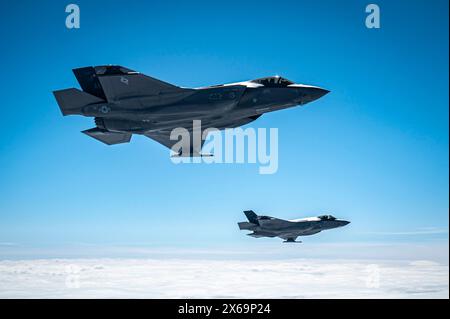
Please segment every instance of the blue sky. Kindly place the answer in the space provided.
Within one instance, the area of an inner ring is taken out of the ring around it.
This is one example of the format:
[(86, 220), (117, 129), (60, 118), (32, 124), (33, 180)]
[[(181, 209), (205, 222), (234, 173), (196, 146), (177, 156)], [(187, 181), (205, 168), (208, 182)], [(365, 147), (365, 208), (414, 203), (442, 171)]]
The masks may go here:
[[(410, 242), (428, 244), (448, 242), (449, 187), (448, 118), (448, 1), (376, 1), (381, 9), (381, 30), (364, 28), (366, 1), (254, 1), (243, 2), (182, 1), (76, 1), (81, 10), (81, 29), (72, 31), (65, 27), (65, 1), (24, 1), (15, 4), (1, 4), (0, 34), (2, 53), (0, 64), (4, 73), (0, 80), (3, 98), (0, 124), (0, 242), (40, 247), (81, 243), (189, 247), (216, 245), (263, 247), (278, 240), (249, 238), (237, 229), (236, 222), (243, 220), (243, 209), (286, 218), (297, 218), (327, 213), (352, 221), (348, 227), (305, 239), (313, 243)], [(177, 85), (197, 87), (279, 74), (294, 81), (328, 88), (331, 93), (310, 105), (268, 114), (253, 122), (250, 127), (274, 127), (279, 129), (279, 171), (273, 175), (259, 175), (256, 164), (174, 165), (161, 145), (144, 137), (133, 137), (132, 143), (108, 147), (79, 132), (93, 126), (93, 120), (81, 117), (63, 117), (52, 95), (53, 90), (78, 86), (70, 69), (77, 67), (102, 64), (119, 64)]]

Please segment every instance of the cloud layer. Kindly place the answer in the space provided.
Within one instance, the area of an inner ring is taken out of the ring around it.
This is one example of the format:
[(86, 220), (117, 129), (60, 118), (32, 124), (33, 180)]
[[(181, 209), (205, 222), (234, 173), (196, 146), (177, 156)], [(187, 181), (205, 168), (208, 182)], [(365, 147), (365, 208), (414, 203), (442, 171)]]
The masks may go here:
[(40, 259), (36, 260), (0, 261), (0, 298), (449, 298), (449, 270), (448, 266), (425, 260), (419, 260), (412, 262), (385, 261), (381, 262), (297, 259), (262, 261), (215, 260), (163, 259)]

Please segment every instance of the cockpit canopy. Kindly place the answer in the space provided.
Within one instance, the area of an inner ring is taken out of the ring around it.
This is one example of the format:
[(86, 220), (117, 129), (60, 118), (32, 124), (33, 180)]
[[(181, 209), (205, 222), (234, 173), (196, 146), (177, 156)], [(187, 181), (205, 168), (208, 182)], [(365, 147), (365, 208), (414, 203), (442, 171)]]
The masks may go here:
[(317, 217), (321, 220), (336, 220), (336, 218), (334, 216), (330, 215), (321, 215), (323, 216), (319, 216)]
[(260, 84), (265, 86), (266, 87), (286, 87), (290, 85), (295, 83), (285, 78), (278, 76), (272, 76), (270, 77), (261, 78), (250, 81), (250, 82)]

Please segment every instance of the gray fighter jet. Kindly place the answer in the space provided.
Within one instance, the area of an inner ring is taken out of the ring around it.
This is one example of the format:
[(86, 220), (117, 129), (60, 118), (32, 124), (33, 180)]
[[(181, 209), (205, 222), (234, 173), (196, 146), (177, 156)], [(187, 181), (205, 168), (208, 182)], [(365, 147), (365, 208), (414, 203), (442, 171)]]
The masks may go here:
[(284, 242), (291, 243), (301, 241), (296, 241), (297, 237), (302, 236), (306, 236), (316, 234), (324, 230), (342, 227), (350, 223), (349, 221), (339, 220), (330, 215), (325, 215), (300, 219), (290, 220), (285, 220), (267, 216), (259, 216), (251, 210), (245, 211), (244, 212), (249, 222), (239, 222), (238, 225), (241, 230), (249, 230), (253, 232), (247, 235), (257, 238), (262, 237), (279, 237), (285, 240)]
[[(95, 127), (82, 132), (108, 145), (130, 142), (132, 134), (142, 134), (171, 149), (178, 141), (170, 138), (172, 130), (179, 127), (185, 128), (189, 133), (195, 130), (192, 120), (202, 120), (199, 130), (202, 134), (207, 128), (223, 129), (236, 127), (250, 123), (266, 113), (308, 103), (321, 97), (330, 91), (314, 86), (297, 84), (279, 76), (274, 76), (247, 81), (199, 88), (182, 88), (145, 75), (121, 66), (110, 65), (78, 68), (73, 70), (82, 90), (71, 88), (53, 92), (63, 115), (80, 115), (95, 118)], [(204, 141), (203, 137), (199, 143), (191, 138), (174, 152), (180, 156), (200, 156)]]

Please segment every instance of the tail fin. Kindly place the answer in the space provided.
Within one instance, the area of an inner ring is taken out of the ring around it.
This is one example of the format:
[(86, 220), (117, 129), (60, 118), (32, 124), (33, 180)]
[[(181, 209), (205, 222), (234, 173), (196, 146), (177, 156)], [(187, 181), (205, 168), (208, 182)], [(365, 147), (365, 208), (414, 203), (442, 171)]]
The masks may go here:
[(162, 92), (182, 91), (184, 89), (142, 74), (138, 72), (116, 65), (110, 65), (108, 66), (101, 66), (80, 68), (72, 70), (74, 73), (83, 90), (110, 102), (128, 97), (133, 97), (145, 95), (156, 95)]
[(73, 69), (73, 72), (83, 91), (84, 91), (90, 94), (98, 97), (106, 101), (106, 97), (95, 71), (94, 67), (84, 67), (82, 68)]
[(251, 210), (246, 210), (248, 211), (244, 211), (244, 213), (249, 221), (249, 222), (254, 224), (259, 225), (258, 217), (256, 213), (255, 212)]
[(111, 145), (123, 143), (128, 143), (130, 140), (132, 135), (131, 133), (109, 132), (109, 131), (98, 128), (93, 128), (88, 130), (83, 131), (81, 132), (85, 134), (104, 143), (108, 145)]
[(105, 101), (100, 98), (85, 92), (79, 90), (75, 88), (66, 89), (55, 91), (53, 93), (61, 110), (64, 115), (81, 114), (83, 107), (90, 104), (101, 103)]

